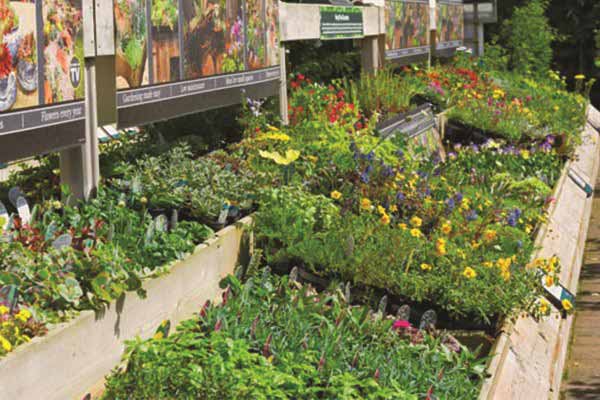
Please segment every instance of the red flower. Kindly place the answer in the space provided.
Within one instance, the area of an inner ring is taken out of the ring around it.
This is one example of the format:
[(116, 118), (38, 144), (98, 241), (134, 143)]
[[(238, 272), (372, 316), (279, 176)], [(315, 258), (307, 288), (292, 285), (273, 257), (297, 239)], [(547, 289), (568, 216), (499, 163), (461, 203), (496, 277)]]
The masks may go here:
[(291, 87), (294, 89), (296, 89), (300, 87), (300, 84), (298, 82), (294, 81), (291, 82)]
[(407, 329), (411, 327), (411, 325), (409, 321), (405, 320), (399, 320), (395, 321), (392, 327), (392, 330), (405, 329)]
[(297, 77), (298, 80), (303, 81), (305, 78), (306, 77), (302, 74), (298, 74)]

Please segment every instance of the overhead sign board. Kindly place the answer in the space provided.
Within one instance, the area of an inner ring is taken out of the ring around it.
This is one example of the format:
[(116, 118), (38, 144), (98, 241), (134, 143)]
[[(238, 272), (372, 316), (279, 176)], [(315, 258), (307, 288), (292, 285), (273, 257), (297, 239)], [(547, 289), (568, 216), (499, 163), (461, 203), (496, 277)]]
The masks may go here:
[(364, 37), (364, 26), (362, 9), (359, 7), (333, 6), (320, 6), (320, 20), (321, 40), (355, 39)]
[(437, 4), (436, 15), (437, 13), (437, 50), (442, 50), (455, 49), (463, 45), (464, 35), (464, 6), (461, 0), (439, 0)]
[[(117, 103), (120, 126), (127, 118), (128, 108), (137, 107), (139, 112), (141, 106), (176, 100), (185, 97), (277, 81), (281, 78), (279, 63), (279, 18), (278, 0), (115, 0), (116, 54)], [(238, 103), (241, 98), (239, 91), (234, 94)], [(154, 115), (148, 114), (149, 122)]]
[[(3, 20), (0, 29), (0, 143), (4, 143), (7, 136), (16, 133), (66, 124), (78, 124), (82, 127), (85, 116), (83, 107), (84, 87), (83, 26), (81, 0), (22, 0), (18, 1), (0, 0), (0, 14)], [(85, 135), (81, 132), (57, 141), (49, 140), (44, 151), (50, 151), (57, 145), (63, 147), (82, 142)], [(0, 162), (10, 157), (0, 150)]]
[(392, 60), (403, 59), (408, 58), (413, 59), (417, 56), (427, 56), (429, 53), (429, 17), (430, 11), (429, 0), (386, 0), (385, 5), (386, 37), (386, 58)]

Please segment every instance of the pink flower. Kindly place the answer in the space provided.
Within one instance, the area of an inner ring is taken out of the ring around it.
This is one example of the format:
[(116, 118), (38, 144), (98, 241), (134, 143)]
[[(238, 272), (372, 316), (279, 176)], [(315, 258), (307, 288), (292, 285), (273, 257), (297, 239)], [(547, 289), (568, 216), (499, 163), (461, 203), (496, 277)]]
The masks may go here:
[(398, 320), (396, 321), (395, 321), (392, 327), (392, 330), (407, 329), (411, 327), (411, 325), (409, 321), (405, 320)]

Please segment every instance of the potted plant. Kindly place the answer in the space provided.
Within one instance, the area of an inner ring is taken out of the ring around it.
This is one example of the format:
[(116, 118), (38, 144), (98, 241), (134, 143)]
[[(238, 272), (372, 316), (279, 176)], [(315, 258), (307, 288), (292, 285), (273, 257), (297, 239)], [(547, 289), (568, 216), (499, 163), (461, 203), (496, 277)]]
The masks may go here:
[(12, 56), (8, 46), (3, 40), (0, 44), (0, 112), (8, 110), (12, 107), (15, 102), (17, 91), (15, 74), (12, 69)]

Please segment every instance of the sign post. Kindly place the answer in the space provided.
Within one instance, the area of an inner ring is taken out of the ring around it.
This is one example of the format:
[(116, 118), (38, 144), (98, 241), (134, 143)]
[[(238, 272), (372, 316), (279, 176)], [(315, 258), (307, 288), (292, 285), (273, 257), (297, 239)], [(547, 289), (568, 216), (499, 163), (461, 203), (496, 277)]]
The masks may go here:
[(321, 40), (332, 40), (351, 39), (364, 38), (363, 12), (362, 9), (358, 7), (330, 6), (320, 6), (320, 18)]

